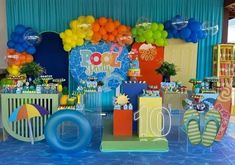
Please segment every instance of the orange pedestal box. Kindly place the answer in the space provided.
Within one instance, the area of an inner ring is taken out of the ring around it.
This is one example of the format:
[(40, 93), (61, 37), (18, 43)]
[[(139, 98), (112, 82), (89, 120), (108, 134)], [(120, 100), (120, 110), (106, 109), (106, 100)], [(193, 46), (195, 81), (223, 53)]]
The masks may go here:
[(116, 136), (132, 136), (132, 125), (133, 111), (131, 110), (114, 110), (113, 115), (113, 135)]

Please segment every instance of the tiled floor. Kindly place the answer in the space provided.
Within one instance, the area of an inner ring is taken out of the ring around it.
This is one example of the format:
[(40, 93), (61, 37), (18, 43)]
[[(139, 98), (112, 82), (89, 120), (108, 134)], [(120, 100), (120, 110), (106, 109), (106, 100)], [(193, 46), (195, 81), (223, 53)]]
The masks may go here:
[(170, 150), (166, 153), (103, 153), (99, 151), (100, 140), (101, 136), (101, 127), (98, 123), (93, 125), (94, 131), (92, 142), (90, 146), (86, 150), (80, 151), (76, 153), (65, 154), (59, 153), (51, 149), (45, 141), (37, 142), (33, 145), (24, 142), (18, 141), (12, 138), (8, 139), (8, 141), (0, 143), (0, 165), (11, 165), (26, 164), (30, 165), (37, 164), (47, 165), (49, 164), (53, 165), (66, 164), (74, 164), (78, 165), (82, 164), (89, 165), (89, 164), (94, 165), (138, 165), (156, 165), (154, 164), (163, 165), (178, 165), (182, 164), (189, 165), (235, 165), (235, 140), (228, 135), (235, 132), (235, 124), (231, 122), (228, 129), (227, 134), (221, 142), (216, 142), (212, 148), (207, 148), (200, 145), (194, 146), (190, 144), (187, 151), (186, 138), (184, 132), (180, 132), (181, 139), (182, 140), (178, 141), (178, 129), (177, 125), (174, 126), (168, 136)]

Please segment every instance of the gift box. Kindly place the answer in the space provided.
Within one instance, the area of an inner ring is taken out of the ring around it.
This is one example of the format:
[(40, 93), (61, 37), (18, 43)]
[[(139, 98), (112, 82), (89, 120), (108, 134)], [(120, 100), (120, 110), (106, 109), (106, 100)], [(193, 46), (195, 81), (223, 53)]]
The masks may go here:
[(113, 135), (116, 136), (132, 136), (132, 125), (133, 111), (131, 110), (114, 110), (113, 113)]

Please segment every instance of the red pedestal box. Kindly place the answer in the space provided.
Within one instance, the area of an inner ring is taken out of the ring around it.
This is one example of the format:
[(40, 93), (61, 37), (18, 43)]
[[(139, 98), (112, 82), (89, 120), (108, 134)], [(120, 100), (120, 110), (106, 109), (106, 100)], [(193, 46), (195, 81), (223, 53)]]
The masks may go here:
[(132, 136), (132, 125), (133, 111), (131, 110), (114, 110), (113, 115), (113, 135), (116, 136)]

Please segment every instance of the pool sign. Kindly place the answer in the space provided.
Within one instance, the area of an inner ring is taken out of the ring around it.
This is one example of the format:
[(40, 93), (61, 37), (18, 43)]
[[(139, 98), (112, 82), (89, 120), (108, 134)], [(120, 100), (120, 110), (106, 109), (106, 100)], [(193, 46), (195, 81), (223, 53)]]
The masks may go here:
[(83, 46), (74, 48), (70, 53), (69, 62), (69, 67), (71, 75), (75, 81), (79, 84), (83, 80), (87, 80), (89, 76), (93, 76), (100, 80), (104, 82), (104, 90), (107, 91), (114, 89), (120, 85), (122, 80), (125, 80), (129, 66), (128, 52), (127, 48), (123, 47), (124, 48), (113, 47), (113, 44), (102, 42), (96, 45), (92, 45), (91, 43), (87, 43)]
[(113, 73), (114, 68), (120, 68), (121, 64), (121, 62), (117, 59), (118, 57), (118, 53), (116, 52), (113, 53), (109, 52), (99, 53), (101, 52), (92, 52), (91, 50), (87, 50), (83, 49), (85, 50), (80, 50), (80, 54), (82, 59), (81, 64), (82, 67), (86, 67), (86, 71), (85, 71), (87, 75), (92, 75), (93, 72), (106, 72), (107, 75), (110, 75), (112, 71)]

